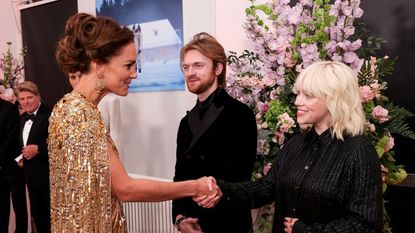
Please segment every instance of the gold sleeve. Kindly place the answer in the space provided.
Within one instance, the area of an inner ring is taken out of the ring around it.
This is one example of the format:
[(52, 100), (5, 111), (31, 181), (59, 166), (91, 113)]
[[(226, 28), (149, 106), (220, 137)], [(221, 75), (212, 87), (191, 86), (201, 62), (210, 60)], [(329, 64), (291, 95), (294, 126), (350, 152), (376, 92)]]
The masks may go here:
[(111, 195), (109, 159), (107, 151), (106, 130), (98, 109), (78, 93), (71, 93), (64, 96), (54, 107), (50, 120), (48, 144), (50, 168), (51, 215), (51, 231), (63, 233), (83, 232), (87, 233), (94, 232), (111, 232)]

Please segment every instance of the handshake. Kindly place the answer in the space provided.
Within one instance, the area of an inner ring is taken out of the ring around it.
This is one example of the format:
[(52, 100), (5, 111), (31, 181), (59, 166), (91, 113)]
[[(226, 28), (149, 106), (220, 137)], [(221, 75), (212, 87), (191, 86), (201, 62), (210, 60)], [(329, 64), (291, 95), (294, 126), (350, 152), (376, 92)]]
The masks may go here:
[(198, 205), (204, 208), (212, 208), (216, 206), (220, 200), (223, 194), (222, 193), (219, 187), (216, 182), (216, 178), (210, 176), (208, 177), (203, 177), (196, 180), (197, 184), (196, 194), (192, 197), (193, 200), (198, 203)]

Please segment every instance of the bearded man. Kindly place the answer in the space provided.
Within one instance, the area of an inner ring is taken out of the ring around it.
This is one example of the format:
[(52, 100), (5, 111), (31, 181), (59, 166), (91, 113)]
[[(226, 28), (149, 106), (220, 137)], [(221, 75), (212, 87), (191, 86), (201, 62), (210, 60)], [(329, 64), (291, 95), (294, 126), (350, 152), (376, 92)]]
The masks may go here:
[[(226, 55), (223, 48), (215, 38), (204, 32), (194, 36), (192, 40), (182, 48), (180, 55), (181, 68), (184, 74), (188, 90), (197, 96), (196, 104), (192, 110), (188, 112), (181, 121), (178, 129), (175, 174), (174, 181), (179, 181), (199, 178), (205, 176), (212, 176), (218, 179), (234, 182), (249, 181), (253, 171), (253, 165), (256, 157), (257, 135), (255, 116), (249, 107), (228, 95), (225, 89), (226, 82), (225, 78), (226, 72)], [(228, 208), (225, 204), (211, 209), (203, 209), (189, 197), (173, 201), (173, 221), (181, 233), (203, 232), (208, 233), (233, 232), (243, 233), (250, 232), (252, 225), (250, 207), (241, 205), (236, 208)]]

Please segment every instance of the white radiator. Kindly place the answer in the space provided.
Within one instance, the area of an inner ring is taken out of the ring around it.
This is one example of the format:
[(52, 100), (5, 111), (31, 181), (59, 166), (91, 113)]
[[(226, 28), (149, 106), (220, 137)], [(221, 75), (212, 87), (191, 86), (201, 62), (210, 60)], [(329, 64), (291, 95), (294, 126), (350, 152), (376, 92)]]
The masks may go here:
[[(128, 233), (176, 233), (178, 232), (172, 223), (171, 201), (165, 201), (163, 202), (129, 202), (123, 203), (124, 211), (127, 223)], [(128, 174), (134, 178), (143, 178), (161, 181), (171, 182), (173, 180), (164, 179), (153, 177), (135, 174)]]

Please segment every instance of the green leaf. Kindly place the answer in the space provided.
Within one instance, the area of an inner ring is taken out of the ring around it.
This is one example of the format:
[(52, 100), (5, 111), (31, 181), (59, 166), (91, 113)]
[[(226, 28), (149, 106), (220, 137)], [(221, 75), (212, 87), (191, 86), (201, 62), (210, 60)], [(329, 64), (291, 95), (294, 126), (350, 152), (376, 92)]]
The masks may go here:
[(256, 8), (257, 10), (261, 10), (263, 12), (267, 15), (270, 15), (272, 12), (272, 7), (271, 9), (268, 5), (264, 4), (259, 4), (261, 5), (257, 5)]
[(375, 146), (375, 148), (380, 159), (382, 157), (385, 152), (384, 149), (388, 143), (389, 141), (389, 137), (387, 136), (382, 137), (380, 140), (379, 140)]

